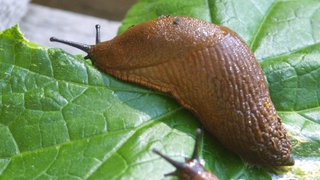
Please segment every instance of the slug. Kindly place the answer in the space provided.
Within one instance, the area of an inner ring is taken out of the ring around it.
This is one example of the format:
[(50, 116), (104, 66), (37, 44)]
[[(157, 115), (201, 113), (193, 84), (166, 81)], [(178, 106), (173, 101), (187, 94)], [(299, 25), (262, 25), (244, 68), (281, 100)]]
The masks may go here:
[(280, 118), (277, 114), (269, 94), (265, 77), (259, 64), (248, 46), (236, 33), (228, 28), (190, 17), (183, 17), (164, 16), (133, 26), (110, 41), (100, 42), (99, 27), (97, 27), (97, 45), (88, 45), (62, 40), (53, 37), (49, 40), (67, 44), (78, 48), (88, 53), (87, 57), (91, 59), (97, 68), (119, 79), (139, 84), (163, 92), (169, 93), (183, 106), (192, 112), (200, 120), (204, 127), (226, 147), (237, 154), (244, 160), (254, 165), (269, 166), (286, 166), (293, 165), (294, 161), (291, 155), (291, 143)]
[(197, 129), (196, 138), (196, 140), (192, 156), (190, 159), (186, 159), (185, 163), (178, 162), (173, 160), (167, 156), (161, 153), (157, 150), (153, 148), (153, 152), (157, 154), (163, 158), (178, 169), (175, 171), (171, 173), (165, 174), (165, 176), (178, 176), (180, 180), (181, 179), (186, 180), (188, 179), (193, 180), (218, 180), (218, 179), (215, 175), (208, 171), (204, 169), (204, 168), (200, 163), (198, 154), (199, 154), (200, 139), (202, 134), (202, 133), (201, 129)]

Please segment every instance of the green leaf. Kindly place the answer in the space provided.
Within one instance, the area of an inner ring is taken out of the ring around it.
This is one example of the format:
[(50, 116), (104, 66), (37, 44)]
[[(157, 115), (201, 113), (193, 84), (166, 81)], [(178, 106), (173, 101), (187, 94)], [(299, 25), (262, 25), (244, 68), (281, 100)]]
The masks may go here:
[[(0, 179), (120, 179), (162, 179), (164, 174), (175, 170), (172, 166), (150, 151), (154, 147), (171, 157), (181, 161), (192, 153), (194, 141), (195, 129), (200, 126), (196, 119), (168, 96), (151, 90), (117, 80), (97, 70), (80, 56), (74, 56), (57, 49), (50, 49), (36, 45), (24, 39), (16, 26), (0, 34)], [(227, 26), (239, 33), (250, 46), (259, 60), (267, 78), (272, 99), (291, 136), (296, 165), (276, 177), (314, 179), (320, 176), (320, 124), (320, 57), (320, 2), (316, 0), (292, 1), (248, 1), (244, 0), (222, 1), (144, 0), (140, 0), (129, 12), (121, 27), (120, 32), (133, 25), (161, 15), (180, 15), (191, 16)], [(201, 154), (207, 168), (214, 172), (221, 179), (269, 179), (274, 175), (266, 169), (252, 167), (244, 163), (235, 155), (227, 150), (205, 133)]]
[[(148, 177), (155, 172), (154, 177), (162, 177), (164, 171), (152, 165), (161, 159), (150, 151), (151, 147), (161, 148), (173, 142), (182, 146), (182, 152), (192, 152), (194, 130), (199, 125), (190, 114), (179, 106), (175, 101), (156, 92), (118, 81), (98, 71), (89, 63), (84, 61), (82, 57), (75, 57), (57, 49), (49, 49), (35, 45), (24, 39), (16, 26), (0, 33), (0, 85), (1, 89), (0, 102), (0, 137), (0, 179), (41, 178), (47, 179), (56, 178), (79, 179), (95, 178), (140, 177)], [(170, 165), (163, 162), (166, 171), (171, 169)], [(185, 134), (190, 131), (189, 135)]]

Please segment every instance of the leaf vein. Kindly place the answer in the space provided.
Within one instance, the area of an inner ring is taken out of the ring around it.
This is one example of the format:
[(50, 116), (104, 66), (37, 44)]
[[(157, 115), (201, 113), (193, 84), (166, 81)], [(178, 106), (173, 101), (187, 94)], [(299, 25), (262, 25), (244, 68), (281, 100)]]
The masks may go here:
[(263, 27), (266, 21), (269, 17), (271, 14), (271, 13), (278, 3), (279, 2), (273, 2), (275, 3), (271, 3), (271, 5), (266, 12), (266, 13), (263, 17), (263, 18), (259, 24), (257, 29), (255, 33), (253, 33), (253, 35), (250, 41), (249, 40), (250, 44), (250, 46), (249, 44), (251, 50), (253, 51), (251, 52), (255, 52), (256, 48), (255, 50), (257, 41), (259, 35), (262, 30)]

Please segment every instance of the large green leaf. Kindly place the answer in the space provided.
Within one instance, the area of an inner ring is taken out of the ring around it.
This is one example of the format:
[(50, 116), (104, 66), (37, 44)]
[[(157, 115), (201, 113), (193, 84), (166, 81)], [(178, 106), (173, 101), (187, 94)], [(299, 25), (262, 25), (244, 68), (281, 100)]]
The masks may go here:
[[(154, 147), (180, 161), (191, 154), (193, 148), (195, 129), (201, 126), (194, 117), (166, 95), (130, 84), (121, 82), (96, 70), (88, 61), (84, 61), (82, 57), (73, 56), (57, 49), (50, 49), (36, 45), (23, 38), (16, 26), (0, 33), (0, 179), (29, 179), (33, 178), (50, 179), (62, 178), (69, 179), (128, 179), (162, 179), (163, 175), (173, 170), (169, 164), (150, 151)], [(315, 0), (293, 1), (259, 1), (235, 0), (231, 1), (179, 0), (141, 0), (131, 10), (119, 31), (122, 31), (134, 24), (155, 18), (160, 15), (185, 15), (195, 17), (230, 27), (240, 34), (248, 43), (260, 61), (268, 81), (272, 99), (290, 134), (293, 144), (296, 165), (277, 177), (316, 178), (320, 176), (320, 43), (320, 2)], [(269, 179), (274, 175), (266, 169), (248, 166), (236, 156), (222, 147), (223, 146), (205, 133), (201, 154), (206, 166), (221, 179)]]

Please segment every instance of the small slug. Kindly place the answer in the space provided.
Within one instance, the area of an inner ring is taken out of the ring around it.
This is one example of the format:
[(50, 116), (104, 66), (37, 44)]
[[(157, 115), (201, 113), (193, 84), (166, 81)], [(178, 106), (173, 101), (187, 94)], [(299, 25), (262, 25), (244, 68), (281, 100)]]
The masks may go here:
[(136, 83), (163, 92), (169, 93), (183, 106), (193, 112), (207, 130), (226, 147), (236, 153), (244, 160), (255, 165), (270, 166), (282, 166), (293, 165), (294, 161), (291, 155), (291, 143), (280, 118), (277, 114), (269, 94), (266, 81), (261, 68), (248, 46), (236, 33), (226, 27), (220, 26), (190, 17), (182, 17), (162, 16), (162, 17), (136, 25), (109, 41), (100, 42), (99, 31), (97, 26), (97, 45), (89, 45), (61, 40), (53, 37), (49, 40), (67, 44), (78, 48), (88, 53), (88, 57), (92, 60), (94, 65), (99, 69), (122, 80)]
[(164, 175), (166, 176), (177, 176), (180, 178), (178, 179), (187, 180), (187, 179), (194, 180), (218, 180), (218, 179), (215, 175), (210, 172), (205, 170), (203, 166), (200, 163), (198, 154), (199, 154), (200, 139), (202, 134), (202, 133), (201, 129), (197, 129), (196, 138), (196, 140), (192, 156), (190, 159), (186, 159), (185, 163), (178, 162), (173, 160), (167, 156), (162, 154), (158, 150), (154, 149), (153, 148), (153, 152), (157, 154), (163, 158), (171, 164), (177, 168), (174, 172), (167, 174)]

